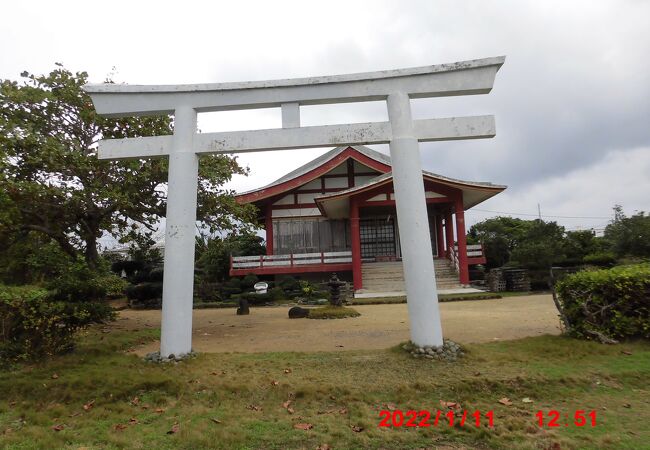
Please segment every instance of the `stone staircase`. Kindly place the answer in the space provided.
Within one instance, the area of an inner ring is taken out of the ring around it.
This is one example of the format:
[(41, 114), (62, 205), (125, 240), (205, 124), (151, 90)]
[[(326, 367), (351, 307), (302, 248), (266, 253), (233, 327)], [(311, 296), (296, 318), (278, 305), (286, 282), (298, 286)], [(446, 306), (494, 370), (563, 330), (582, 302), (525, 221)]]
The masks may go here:
[[(402, 262), (398, 261), (396, 262), (386, 262), (362, 263), (362, 271), (363, 289), (358, 293), (386, 292), (405, 292)], [(437, 286), (438, 290), (460, 288), (459, 277), (457, 273), (449, 260), (445, 258), (434, 258), (435, 270)]]

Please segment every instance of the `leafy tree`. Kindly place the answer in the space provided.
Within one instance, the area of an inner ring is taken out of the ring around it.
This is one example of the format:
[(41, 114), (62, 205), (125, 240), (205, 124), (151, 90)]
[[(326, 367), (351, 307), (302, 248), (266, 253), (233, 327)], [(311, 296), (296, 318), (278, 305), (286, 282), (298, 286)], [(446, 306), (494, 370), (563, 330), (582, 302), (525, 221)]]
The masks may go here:
[(630, 217), (626, 217), (620, 205), (614, 206), (614, 220), (606, 227), (604, 237), (611, 249), (617, 256), (621, 257), (626, 255), (640, 257), (650, 257), (650, 215), (646, 214), (642, 211)]
[(565, 259), (564, 238), (564, 228), (553, 222), (547, 222), (539, 220), (523, 220), (518, 218), (504, 217), (496, 217), (479, 222), (471, 227), (468, 238), (473, 242), (482, 242), (485, 247), (487, 266), (491, 268), (500, 267), (509, 263), (532, 269), (549, 268), (552, 263)]
[(0, 283), (17, 285), (28, 284), (40, 284), (57, 276), (71, 264), (71, 259), (61, 249), (58, 244), (45, 235), (33, 231), (29, 231), (24, 233), (0, 234)]
[(223, 281), (229, 278), (230, 256), (258, 255), (262, 255), (266, 254), (266, 248), (262, 238), (250, 232), (245, 232), (240, 234), (231, 234), (225, 237), (197, 238), (197, 267), (202, 273), (203, 280), (207, 282)]
[(568, 260), (577, 264), (581, 263), (584, 257), (590, 254), (593, 254), (603, 249), (602, 238), (597, 238), (592, 230), (581, 230), (577, 231), (567, 231), (562, 244), (564, 254)]
[(483, 243), (485, 250), (487, 262), (487, 266), (491, 268), (503, 266), (510, 261), (511, 254), (521, 241), (523, 241), (531, 225), (531, 221), (526, 221), (521, 219), (508, 217), (497, 217), (482, 221), (472, 226), (468, 234), (468, 242), (475, 243)]
[[(47, 75), (22, 74), (23, 82), (4, 80), (0, 82), (0, 235), (13, 236), (35, 232), (55, 242), (63, 252), (74, 258), (80, 253), (91, 267), (98, 264), (97, 240), (106, 232), (126, 238), (140, 225), (152, 232), (165, 213), (166, 199), (167, 162), (164, 158), (126, 161), (99, 161), (95, 155), (99, 138), (121, 138), (170, 134), (173, 130), (173, 122), (170, 116), (122, 118), (105, 118), (97, 115), (88, 95), (81, 89), (88, 79), (87, 72), (72, 73), (57, 63), (57, 68)], [(220, 187), (235, 174), (247, 174), (247, 169), (240, 167), (236, 158), (225, 156), (209, 156), (201, 158), (197, 219), (212, 231), (245, 228), (254, 217), (251, 206), (237, 205), (231, 192)]]
[(563, 249), (564, 227), (560, 226), (555, 222), (547, 222), (540, 220), (533, 220), (516, 247), (512, 252), (511, 257), (511, 261), (523, 267), (531, 269), (543, 269), (550, 268), (553, 263), (561, 261), (566, 258)]

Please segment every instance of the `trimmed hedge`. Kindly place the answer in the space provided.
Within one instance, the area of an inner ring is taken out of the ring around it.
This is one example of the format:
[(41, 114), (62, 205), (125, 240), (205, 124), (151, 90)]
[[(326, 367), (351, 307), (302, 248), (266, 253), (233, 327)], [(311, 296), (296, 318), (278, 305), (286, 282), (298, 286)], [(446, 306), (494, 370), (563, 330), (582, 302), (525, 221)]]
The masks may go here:
[(650, 338), (650, 264), (638, 264), (640, 265), (621, 266), (603, 270), (583, 271), (570, 275), (557, 283), (556, 288), (560, 308), (569, 326), (569, 333), (579, 337), (596, 337), (602, 341), (612, 338)]
[(17, 287), (0, 285), (0, 362), (5, 364), (13, 362), (57, 354), (73, 348), (73, 339), (75, 332), (94, 322), (112, 318), (114, 313), (104, 301), (75, 302), (59, 300), (50, 292), (42, 288), (30, 286), (21, 286)]
[(47, 283), (46, 288), (51, 292), (48, 294), (56, 300), (71, 302), (82, 302), (103, 300), (109, 297), (118, 297), (123, 296), (127, 283), (118, 276), (109, 272), (97, 271), (89, 268), (84, 261), (76, 261), (58, 276), (52, 279)]

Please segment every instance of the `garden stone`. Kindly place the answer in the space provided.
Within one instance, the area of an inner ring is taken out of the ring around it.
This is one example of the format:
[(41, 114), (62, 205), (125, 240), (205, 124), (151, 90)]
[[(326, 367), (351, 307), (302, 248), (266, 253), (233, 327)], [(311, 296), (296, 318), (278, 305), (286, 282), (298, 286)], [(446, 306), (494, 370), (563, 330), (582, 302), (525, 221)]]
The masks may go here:
[(296, 306), (291, 308), (290, 308), (288, 312), (288, 315), (290, 319), (299, 318), (307, 318), (309, 315), (309, 309), (303, 308)]
[(246, 299), (239, 299), (239, 306), (236, 312), (237, 315), (249, 315), (250, 313), (248, 302)]

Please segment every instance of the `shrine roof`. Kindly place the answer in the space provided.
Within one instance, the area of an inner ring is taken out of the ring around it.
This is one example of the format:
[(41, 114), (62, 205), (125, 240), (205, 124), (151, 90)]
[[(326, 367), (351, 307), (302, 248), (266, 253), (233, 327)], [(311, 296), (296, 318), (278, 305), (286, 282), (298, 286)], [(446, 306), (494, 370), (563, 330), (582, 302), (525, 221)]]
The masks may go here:
[[(388, 183), (392, 183), (391, 160), (389, 156), (364, 146), (343, 146), (335, 148), (279, 178), (268, 185), (236, 195), (237, 202), (244, 203), (255, 202), (287, 192), (321, 176), (347, 159), (352, 158), (370, 166), (383, 174), (356, 186), (333, 193), (321, 195), (316, 198), (318, 204), (334, 199), (346, 197)], [(504, 190), (506, 186), (494, 184), (489, 182), (467, 181), (436, 174), (432, 172), (423, 171), (423, 176), (430, 181), (466, 192), (475, 194), (469, 195), (466, 209)]]
[[(466, 210), (490, 198), (506, 189), (506, 185), (498, 185), (487, 182), (479, 182), (460, 180), (440, 175), (426, 171), (422, 171), (424, 181), (429, 181), (443, 190), (452, 189), (451, 193), (457, 192), (462, 194), (463, 205)], [(349, 197), (364, 192), (371, 192), (382, 186), (392, 184), (393, 180), (392, 172), (387, 172), (356, 186), (343, 190), (318, 196), (314, 199), (317, 206), (324, 216), (332, 218), (343, 218), (349, 216)], [(450, 201), (455, 200), (450, 197)]]
[(235, 197), (239, 203), (248, 203), (258, 201), (291, 190), (324, 174), (349, 158), (354, 159), (380, 172), (390, 172), (390, 157), (367, 147), (358, 145), (359, 146), (345, 146), (337, 147), (329, 151), (279, 178), (268, 185), (239, 194)]

